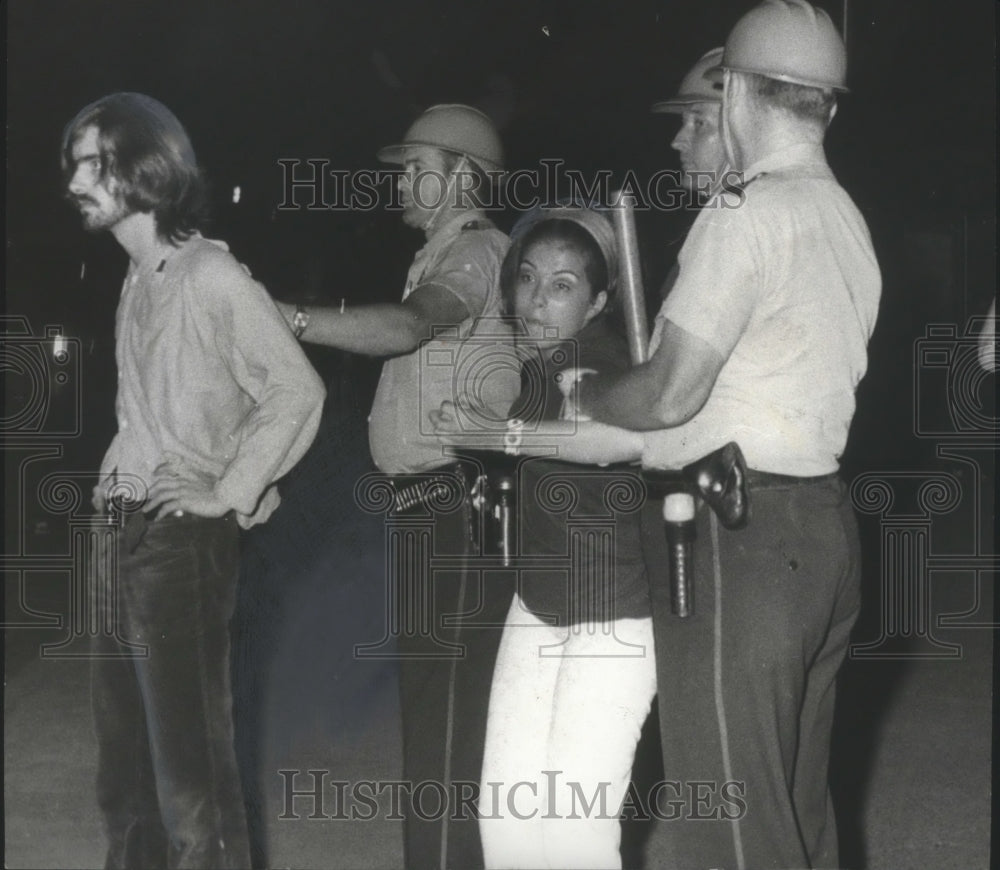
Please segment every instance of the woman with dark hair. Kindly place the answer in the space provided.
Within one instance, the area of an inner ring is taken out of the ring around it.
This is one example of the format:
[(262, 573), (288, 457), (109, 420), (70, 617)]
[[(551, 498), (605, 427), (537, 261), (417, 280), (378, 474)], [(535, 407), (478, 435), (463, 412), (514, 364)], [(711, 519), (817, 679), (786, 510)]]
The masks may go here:
[[(583, 371), (617, 372), (629, 366), (625, 340), (611, 325), (608, 310), (614, 295), (617, 260), (613, 230), (605, 217), (587, 208), (560, 208), (545, 212), (513, 245), (502, 268), (503, 295), (523, 354), (522, 392), (512, 408), (505, 441), (507, 453), (531, 454), (518, 464), (520, 557), (517, 592), (506, 620), (492, 684), (479, 809), (486, 867), (621, 867), (619, 810), (626, 795), (636, 746), (656, 688), (648, 593), (639, 544), (638, 512), (644, 493), (640, 478), (627, 468), (597, 468), (560, 461), (560, 449), (570, 439), (590, 439), (603, 458), (613, 458), (616, 443), (633, 450), (637, 434), (574, 419), (565, 399), (572, 381)], [(440, 432), (457, 432), (452, 408), (445, 406), (433, 418)]]

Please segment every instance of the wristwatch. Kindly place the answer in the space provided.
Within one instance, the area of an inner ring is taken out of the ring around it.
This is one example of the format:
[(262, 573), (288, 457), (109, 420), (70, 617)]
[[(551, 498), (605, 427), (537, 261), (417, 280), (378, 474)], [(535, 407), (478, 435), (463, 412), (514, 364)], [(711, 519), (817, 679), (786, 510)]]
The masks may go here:
[(297, 305), (296, 309), (291, 321), (294, 336), (300, 340), (309, 322), (310, 316), (307, 310), (301, 305)]

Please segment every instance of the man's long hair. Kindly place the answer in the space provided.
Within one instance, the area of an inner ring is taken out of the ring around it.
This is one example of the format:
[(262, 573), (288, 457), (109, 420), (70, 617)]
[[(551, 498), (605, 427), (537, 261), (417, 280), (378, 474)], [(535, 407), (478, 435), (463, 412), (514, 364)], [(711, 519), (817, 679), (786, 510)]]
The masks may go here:
[(63, 173), (68, 181), (75, 169), (72, 153), (73, 145), (86, 128), (93, 126), (98, 130), (102, 180), (114, 179), (118, 194), (131, 210), (154, 214), (158, 236), (167, 241), (174, 242), (183, 241), (202, 228), (207, 219), (207, 189), (187, 132), (172, 112), (160, 102), (144, 94), (121, 92), (108, 95), (83, 108), (64, 130), (61, 155)]

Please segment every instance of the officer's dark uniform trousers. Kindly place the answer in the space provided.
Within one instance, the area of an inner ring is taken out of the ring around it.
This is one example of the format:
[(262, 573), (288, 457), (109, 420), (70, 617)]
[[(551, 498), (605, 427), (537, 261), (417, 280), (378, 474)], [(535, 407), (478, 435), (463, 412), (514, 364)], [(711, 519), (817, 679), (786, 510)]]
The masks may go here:
[[(475, 470), (463, 464), (459, 476), (466, 491), (457, 503), (448, 496), (396, 512), (396, 522), (414, 521), (414, 528), (432, 529), (432, 561), (445, 562), (427, 573), (413, 557), (400, 552), (395, 571), (395, 604), (401, 621), (397, 641), (404, 750), (404, 802), (407, 870), (451, 869), (470, 870), (484, 866), (476, 813), (492, 675), (505, 617), (512, 599), (514, 584), (511, 572), (476, 570), (481, 512), (473, 508), (470, 492)], [(399, 489), (456, 469), (452, 466), (428, 474), (392, 479)]]
[(665, 780), (679, 782), (685, 820), (669, 822), (669, 854), (657, 855), (657, 866), (677, 869), (838, 867), (836, 826), (826, 779), (836, 680), (860, 606), (860, 555), (856, 523), (845, 485), (834, 475), (796, 484), (750, 471), (750, 523), (743, 530), (727, 531), (703, 503), (698, 510), (693, 616), (683, 619), (671, 615), (664, 530), (660, 504), (647, 503), (643, 519), (643, 543), (651, 583)]

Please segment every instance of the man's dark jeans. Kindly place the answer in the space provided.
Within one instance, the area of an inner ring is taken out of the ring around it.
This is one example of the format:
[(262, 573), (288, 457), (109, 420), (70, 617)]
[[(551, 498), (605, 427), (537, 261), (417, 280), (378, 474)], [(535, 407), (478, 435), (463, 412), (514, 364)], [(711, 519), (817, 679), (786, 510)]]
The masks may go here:
[(186, 515), (148, 523), (140, 516), (131, 518), (128, 528), (117, 536), (118, 561), (116, 589), (106, 586), (97, 603), (109, 629), (95, 637), (92, 667), (92, 701), (98, 744), (97, 793), (108, 839), (107, 868), (212, 868), (216, 870), (249, 867), (246, 822), (233, 745), (229, 620), (233, 610), (238, 573), (239, 543), (235, 518), (208, 519)]

